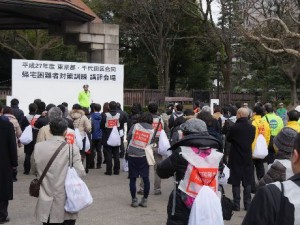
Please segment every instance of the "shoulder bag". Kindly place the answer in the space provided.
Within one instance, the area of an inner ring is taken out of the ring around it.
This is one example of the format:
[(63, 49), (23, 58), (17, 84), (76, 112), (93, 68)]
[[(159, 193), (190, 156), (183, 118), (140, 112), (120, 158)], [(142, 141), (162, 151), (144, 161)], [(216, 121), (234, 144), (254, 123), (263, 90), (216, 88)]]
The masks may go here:
[(40, 187), (41, 184), (43, 179), (48, 171), (53, 162), (62, 148), (66, 145), (66, 142), (63, 142), (58, 148), (52, 156), (45, 168), (40, 178), (38, 179), (36, 178), (31, 181), (29, 188), (29, 192), (30, 196), (37, 197), (39, 197), (39, 193)]

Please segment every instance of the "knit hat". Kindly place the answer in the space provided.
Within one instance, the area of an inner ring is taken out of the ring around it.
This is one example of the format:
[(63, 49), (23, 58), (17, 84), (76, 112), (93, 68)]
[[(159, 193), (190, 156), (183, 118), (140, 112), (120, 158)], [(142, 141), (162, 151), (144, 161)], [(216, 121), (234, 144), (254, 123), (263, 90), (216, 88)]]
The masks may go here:
[(186, 122), (180, 125), (180, 129), (184, 132), (182, 133), (198, 133), (207, 132), (207, 127), (204, 121), (201, 120), (196, 118), (193, 118), (186, 121)]
[(278, 151), (282, 151), (290, 153), (293, 151), (294, 143), (297, 133), (294, 129), (287, 127), (286, 127), (282, 129), (276, 137), (275, 135), (273, 142), (275, 146), (280, 150)]

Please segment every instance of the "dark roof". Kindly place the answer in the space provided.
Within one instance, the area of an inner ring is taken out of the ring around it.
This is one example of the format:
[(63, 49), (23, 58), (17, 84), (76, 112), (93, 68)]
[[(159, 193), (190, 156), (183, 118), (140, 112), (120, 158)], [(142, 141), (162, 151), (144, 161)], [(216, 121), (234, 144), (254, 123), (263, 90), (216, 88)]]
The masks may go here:
[(31, 29), (48, 28), (50, 24), (57, 25), (61, 25), (62, 22), (66, 21), (87, 22), (95, 20), (97, 21), (101, 21), (93, 11), (80, 0), (0, 0), (0, 29)]

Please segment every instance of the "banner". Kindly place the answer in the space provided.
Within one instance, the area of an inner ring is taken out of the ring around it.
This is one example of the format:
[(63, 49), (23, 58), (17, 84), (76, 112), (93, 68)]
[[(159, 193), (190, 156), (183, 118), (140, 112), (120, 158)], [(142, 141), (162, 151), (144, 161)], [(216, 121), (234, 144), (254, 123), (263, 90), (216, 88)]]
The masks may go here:
[(47, 104), (52, 103), (56, 105), (66, 102), (69, 104), (69, 110), (73, 104), (78, 103), (78, 98), (79, 92), (83, 91), (83, 85), (87, 84), (89, 87), (92, 102), (101, 104), (102, 105), (106, 102), (114, 101), (119, 102), (123, 107), (123, 93), (124, 71), (123, 65), (85, 63), (51, 61), (26, 60), (14, 59), (12, 62), (12, 97), (20, 99), (20, 107), (26, 114), (28, 111), (28, 105), (38, 98), (45, 102)]

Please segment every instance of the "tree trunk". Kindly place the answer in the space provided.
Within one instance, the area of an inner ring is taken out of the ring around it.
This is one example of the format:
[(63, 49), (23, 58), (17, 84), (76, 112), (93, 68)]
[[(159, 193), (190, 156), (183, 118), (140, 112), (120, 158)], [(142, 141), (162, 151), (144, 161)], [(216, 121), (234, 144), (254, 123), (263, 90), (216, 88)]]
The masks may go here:
[(291, 91), (291, 104), (294, 106), (298, 105), (298, 101), (297, 90), (297, 79), (290, 79)]

